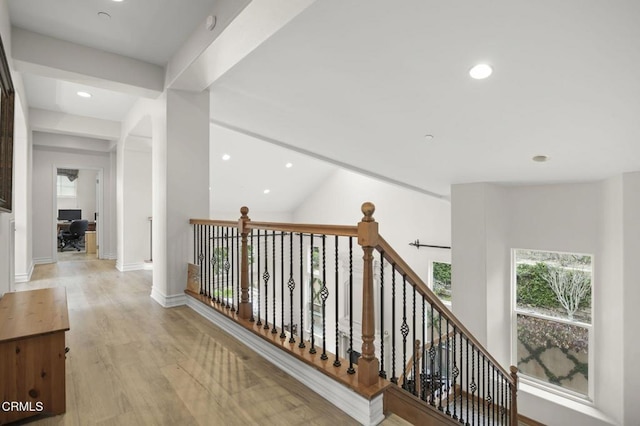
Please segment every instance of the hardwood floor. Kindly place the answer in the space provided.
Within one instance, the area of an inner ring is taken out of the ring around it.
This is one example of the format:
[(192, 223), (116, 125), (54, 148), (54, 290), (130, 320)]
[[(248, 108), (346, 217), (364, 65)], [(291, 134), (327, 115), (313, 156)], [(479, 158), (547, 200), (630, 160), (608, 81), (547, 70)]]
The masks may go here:
[[(31, 282), (16, 285), (18, 291), (48, 287), (66, 286), (71, 328), (67, 335), (67, 410), (64, 415), (39, 419), (29, 424), (56, 425), (348, 425), (358, 423), (328, 402), (186, 307), (167, 309), (161, 307), (149, 297), (151, 286), (151, 271), (117, 272), (112, 261), (86, 260), (36, 266)], [(390, 416), (382, 423), (386, 426), (410, 424), (396, 416)]]

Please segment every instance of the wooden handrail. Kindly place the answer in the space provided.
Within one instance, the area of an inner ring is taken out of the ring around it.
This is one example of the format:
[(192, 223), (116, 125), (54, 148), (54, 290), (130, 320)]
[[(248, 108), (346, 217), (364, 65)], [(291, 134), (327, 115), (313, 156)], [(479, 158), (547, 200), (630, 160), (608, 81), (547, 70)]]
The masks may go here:
[(431, 305), (436, 306), (442, 317), (443, 317), (456, 327), (478, 350), (481, 353), (489, 360), (512, 385), (515, 385), (514, 380), (509, 372), (499, 363), (495, 359), (450, 310), (444, 304), (427, 285), (383, 238), (381, 235), (378, 240), (377, 250), (381, 252), (386, 260), (390, 263), (395, 265), (395, 270), (404, 275), (409, 283), (415, 286), (417, 292), (421, 294)]
[(289, 223), (263, 222), (255, 222), (251, 221), (247, 226), (248, 229), (265, 230), (300, 233), (307, 234), (321, 234), (335, 236), (358, 237), (358, 230), (356, 226), (340, 225), (299, 224)]
[(214, 226), (237, 227), (238, 225), (238, 221), (219, 220), (203, 219), (190, 219), (189, 223), (192, 224), (203, 225)]

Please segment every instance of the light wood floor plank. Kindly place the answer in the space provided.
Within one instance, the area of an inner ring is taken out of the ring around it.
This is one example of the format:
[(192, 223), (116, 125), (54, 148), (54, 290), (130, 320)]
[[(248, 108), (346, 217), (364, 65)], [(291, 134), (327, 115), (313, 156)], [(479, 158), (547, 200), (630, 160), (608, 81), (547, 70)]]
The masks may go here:
[[(72, 426), (99, 425), (333, 425), (355, 425), (355, 421), (328, 402), (186, 307), (167, 309), (161, 307), (149, 297), (151, 289), (151, 271), (140, 271), (121, 273), (116, 270), (112, 261), (85, 259), (36, 266), (31, 282), (17, 284), (18, 290), (65, 286), (67, 290), (71, 329), (67, 334), (67, 346), (71, 347), (67, 359), (67, 411), (64, 415), (39, 419), (28, 424)], [(409, 424), (392, 415), (383, 422), (384, 426)]]

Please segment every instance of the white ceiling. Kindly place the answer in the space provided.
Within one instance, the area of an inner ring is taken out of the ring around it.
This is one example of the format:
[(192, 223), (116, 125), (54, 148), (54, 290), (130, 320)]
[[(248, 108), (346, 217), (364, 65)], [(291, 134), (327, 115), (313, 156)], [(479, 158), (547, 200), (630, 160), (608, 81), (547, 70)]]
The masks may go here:
[[(93, 87), (72, 82), (29, 74), (22, 74), (29, 107), (77, 115), (116, 121), (121, 121), (126, 115), (137, 99), (137, 97), (122, 93)], [(77, 95), (80, 90), (92, 94), (91, 98), (83, 98)]]
[[(448, 196), (451, 184), (469, 182), (533, 183), (595, 180), (640, 168), (640, 80), (637, 76), (640, 57), (640, 2), (628, 0), (611, 3), (593, 0), (563, 0), (470, 2), (423, 0), (373, 0), (361, 1), (324, 0), (315, 2), (212, 85), (211, 119), (298, 151), (434, 194)], [(108, 0), (8, 0), (12, 23), (30, 30), (163, 65), (212, 6), (213, 1), (127, 0), (120, 4)], [(127, 107), (109, 107), (112, 101), (104, 99), (103, 111), (69, 105), (57, 89), (66, 85), (26, 76), (25, 83), (29, 97), (39, 108), (64, 110), (114, 120)], [(284, 161), (284, 150), (241, 134), (226, 137), (239, 147), (245, 144), (258, 144), (242, 155), (260, 182), (277, 172), (269, 167)], [(485, 81), (470, 80), (467, 70), (478, 62), (489, 62), (495, 73)], [(284, 191), (300, 199), (304, 193), (293, 193), (302, 180), (288, 179)], [(96, 21), (98, 10), (115, 10), (109, 22)], [(546, 154), (552, 159), (546, 163), (534, 163), (531, 157)], [(232, 198), (234, 178), (224, 182)], [(232, 201), (233, 209), (245, 202)]]
[[(171, 56), (185, 41), (198, 23), (203, 22), (217, 0), (126, 0), (118, 2), (108, 0), (8, 0), (11, 22), (15, 26), (52, 37), (159, 65), (165, 65)], [(100, 11), (110, 14), (110, 19), (97, 15)]]
[[(440, 194), (449, 194), (451, 184), (466, 182), (534, 182), (597, 180), (624, 171), (640, 170), (640, 77), (640, 2), (617, 2), (614, 8), (609, 2), (572, 0), (465, 2), (416, 0), (391, 3), (387, 0), (358, 1), (325, 0), (316, 2), (212, 86), (214, 117), (218, 120), (375, 173)], [(470, 80), (468, 70), (478, 62), (490, 62), (496, 71), (488, 80)], [(552, 161), (542, 164), (531, 161), (534, 155), (549, 155)], [(435, 135), (432, 141), (424, 140), (425, 133)]]

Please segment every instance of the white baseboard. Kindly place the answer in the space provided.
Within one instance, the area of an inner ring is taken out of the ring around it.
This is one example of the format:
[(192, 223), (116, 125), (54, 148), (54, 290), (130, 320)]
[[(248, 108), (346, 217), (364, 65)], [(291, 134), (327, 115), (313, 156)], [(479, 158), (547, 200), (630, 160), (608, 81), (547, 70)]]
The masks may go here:
[(369, 426), (377, 425), (384, 420), (383, 405), (383, 395), (381, 394), (369, 400), (303, 362), (296, 359), (280, 349), (272, 345), (235, 322), (209, 308), (199, 301), (191, 297), (186, 296), (186, 305), (202, 316), (210, 321), (272, 363), (333, 404), (338, 408), (362, 424)]
[(185, 305), (187, 302), (187, 298), (185, 294), (167, 295), (152, 287), (151, 298), (162, 306), (168, 308)]
[(54, 263), (54, 262), (53, 258), (49, 257), (47, 258), (34, 258), (33, 260), (34, 264), (47, 264)]
[(124, 265), (119, 262), (116, 262), (116, 269), (117, 269), (121, 272), (126, 272), (140, 270), (148, 269), (145, 263), (144, 262), (136, 263), (124, 264)]
[(15, 274), (15, 282), (17, 283), (21, 283), (28, 282), (32, 279), (31, 278), (34, 268), (35, 263), (32, 261), (29, 268), (27, 273), (23, 274)]
[(116, 254), (112, 254), (111, 253), (107, 254), (103, 254), (100, 258), (104, 260), (117, 260), (117, 258)]

